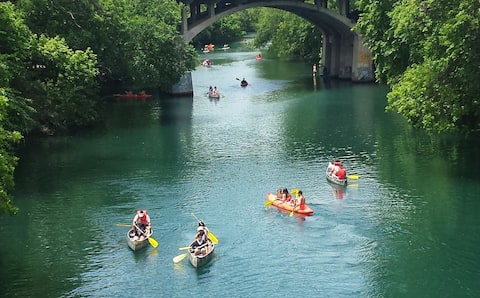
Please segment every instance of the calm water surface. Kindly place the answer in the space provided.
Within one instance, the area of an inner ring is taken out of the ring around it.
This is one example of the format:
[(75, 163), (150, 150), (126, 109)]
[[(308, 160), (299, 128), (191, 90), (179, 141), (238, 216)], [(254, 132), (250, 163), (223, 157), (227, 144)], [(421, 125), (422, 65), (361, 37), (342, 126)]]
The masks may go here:
[[(345, 82), (319, 80), (314, 86), (310, 65), (267, 59), (255, 61), (256, 52), (217, 52), (207, 55), (214, 62), (211, 68), (200, 67), (193, 72), (194, 98), (156, 98), (146, 101), (114, 101), (109, 104), (105, 124), (88, 134), (28, 141), (22, 150), (16, 176), (15, 204), (21, 208), (16, 217), (0, 217), (0, 269), (2, 297), (187, 297), (193, 295), (227, 297), (478, 297), (480, 293), (479, 219), (480, 161), (477, 153), (478, 137), (463, 138), (457, 135), (431, 136), (411, 128), (398, 116), (384, 113), (386, 87), (373, 85), (355, 85)], [(186, 260), (174, 265), (171, 258), (182, 253), (178, 248), (190, 244), (197, 225), (192, 213), (204, 220), (220, 241), (214, 259), (206, 267), (196, 270)], [(126, 228), (116, 225), (130, 223), (136, 208), (147, 208), (153, 221), (158, 248), (132, 252), (126, 244)], [(281, 186), (302, 189), (315, 215), (304, 218), (281, 212), (274, 207), (264, 207), (265, 193), (274, 191)], [(361, 178), (342, 190), (327, 183), (324, 174), (327, 162), (337, 157), (343, 160), (349, 174), (358, 174)], [(210, 85), (219, 87), (221, 100), (211, 101), (204, 95)], [(244, 77), (251, 83), (247, 88), (240, 88), (238, 80)]]

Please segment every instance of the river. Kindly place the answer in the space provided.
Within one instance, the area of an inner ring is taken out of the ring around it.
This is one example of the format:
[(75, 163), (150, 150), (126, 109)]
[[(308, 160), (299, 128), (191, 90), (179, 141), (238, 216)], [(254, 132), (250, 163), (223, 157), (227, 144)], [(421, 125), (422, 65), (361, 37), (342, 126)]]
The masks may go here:
[[(480, 228), (480, 174), (474, 170), (480, 167), (478, 136), (432, 135), (412, 128), (399, 116), (385, 111), (387, 87), (381, 85), (361, 84), (319, 78), (314, 85), (310, 65), (265, 58), (255, 61), (256, 52), (231, 49), (202, 55), (212, 60), (212, 68), (199, 66), (192, 74), (194, 86), (194, 98), (166, 98), (156, 95), (150, 100), (115, 100), (108, 104), (105, 122), (91, 131), (68, 136), (28, 140), (19, 153), (14, 202), (20, 209), (19, 215), (0, 217), (0, 255), (1, 297), (189, 297), (194, 295), (225, 297), (474, 297), (480, 296), (480, 256), (478, 252)], [(175, 265), (171, 258), (182, 253), (178, 248), (190, 244), (195, 232), (196, 221), (193, 215), (203, 219), (219, 240), (213, 260), (207, 266), (196, 270), (185, 260)], [(126, 228), (118, 225), (129, 224), (137, 208), (148, 208), (159, 247), (132, 252), (126, 244)], [(282, 187), (301, 189), (315, 214), (307, 217), (292, 216), (272, 206), (265, 207), (265, 194)], [(326, 165), (335, 158), (341, 158), (349, 174), (360, 175), (345, 188), (332, 187), (325, 179)], [(220, 100), (209, 100), (205, 94), (210, 85), (219, 87)], [(245, 89), (239, 86), (243, 77), (250, 83)]]

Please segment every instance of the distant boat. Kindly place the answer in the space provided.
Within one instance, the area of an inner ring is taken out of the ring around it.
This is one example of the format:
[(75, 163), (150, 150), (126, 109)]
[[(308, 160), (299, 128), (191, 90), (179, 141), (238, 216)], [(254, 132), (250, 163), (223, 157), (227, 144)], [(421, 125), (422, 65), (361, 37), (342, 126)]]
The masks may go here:
[(218, 99), (220, 98), (220, 94), (217, 92), (209, 92), (208, 95), (209, 98), (214, 99)]
[(128, 93), (120, 94), (114, 94), (112, 95), (119, 98), (128, 99), (145, 99), (153, 96), (152, 95), (143, 92), (136, 94), (138, 93), (126, 92)]

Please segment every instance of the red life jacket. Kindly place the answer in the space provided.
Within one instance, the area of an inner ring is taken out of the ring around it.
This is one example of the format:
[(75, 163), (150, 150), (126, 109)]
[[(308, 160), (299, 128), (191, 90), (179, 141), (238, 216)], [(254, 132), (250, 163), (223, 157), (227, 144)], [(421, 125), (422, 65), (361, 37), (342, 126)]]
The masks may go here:
[(142, 222), (142, 224), (146, 225), (147, 223), (147, 214), (145, 211), (143, 214), (143, 217), (140, 218)]

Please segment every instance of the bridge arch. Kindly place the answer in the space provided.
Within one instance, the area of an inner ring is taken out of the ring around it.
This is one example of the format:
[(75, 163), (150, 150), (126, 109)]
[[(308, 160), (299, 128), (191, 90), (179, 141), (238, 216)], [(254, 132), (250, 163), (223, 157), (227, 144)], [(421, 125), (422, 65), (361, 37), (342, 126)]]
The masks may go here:
[[(190, 4), (191, 17), (187, 19), (185, 8), (182, 12), (182, 34), (185, 41), (189, 42), (197, 35), (206, 28), (222, 18), (234, 13), (247, 9), (261, 7), (274, 8), (287, 11), (305, 19), (319, 28), (323, 35), (323, 51), (322, 63), (328, 70), (330, 75), (344, 79), (350, 79), (357, 82), (364, 81), (373, 81), (373, 71), (371, 53), (363, 44), (360, 36), (352, 30), (354, 22), (346, 17), (333, 11), (321, 6), (293, 0), (263, 1), (242, 1), (239, 3), (229, 3), (222, 1), (222, 5), (211, 2), (207, 3), (207, 10), (203, 12), (199, 12), (200, 6), (195, 0), (185, 4)], [(345, 14), (345, 7), (343, 11)]]

